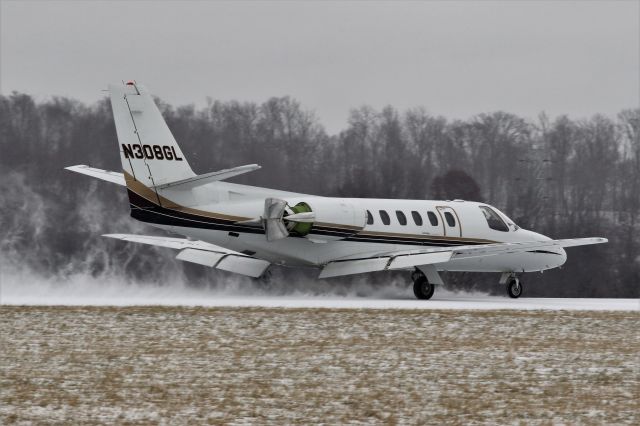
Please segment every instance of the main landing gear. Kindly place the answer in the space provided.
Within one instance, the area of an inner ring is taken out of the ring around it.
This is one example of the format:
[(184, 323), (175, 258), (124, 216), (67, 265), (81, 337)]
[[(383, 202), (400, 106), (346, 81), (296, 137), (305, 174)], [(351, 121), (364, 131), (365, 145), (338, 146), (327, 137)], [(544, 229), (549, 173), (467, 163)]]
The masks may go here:
[(420, 271), (416, 269), (412, 274), (413, 286), (414, 295), (415, 295), (417, 299), (426, 300), (430, 299), (433, 295), (435, 290), (435, 285), (430, 283), (424, 274)]

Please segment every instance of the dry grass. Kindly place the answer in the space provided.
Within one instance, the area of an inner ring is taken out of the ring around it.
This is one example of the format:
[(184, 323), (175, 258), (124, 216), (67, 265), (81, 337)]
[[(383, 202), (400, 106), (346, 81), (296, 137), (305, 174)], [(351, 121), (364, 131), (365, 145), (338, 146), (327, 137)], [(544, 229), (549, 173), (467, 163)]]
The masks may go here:
[(312, 423), (459, 424), (640, 423), (639, 312), (437, 311), (153, 307), (110, 308), (90, 307), (1, 307), (0, 312), (0, 423), (26, 422), (101, 423)]

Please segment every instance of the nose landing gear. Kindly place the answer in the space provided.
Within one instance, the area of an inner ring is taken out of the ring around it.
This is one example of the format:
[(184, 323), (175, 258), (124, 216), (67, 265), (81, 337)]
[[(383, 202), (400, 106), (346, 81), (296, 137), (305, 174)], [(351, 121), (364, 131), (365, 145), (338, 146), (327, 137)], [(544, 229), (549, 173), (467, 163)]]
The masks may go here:
[(428, 300), (433, 296), (435, 289), (435, 285), (430, 283), (424, 274), (420, 271), (416, 269), (417, 270), (412, 273), (413, 287), (414, 294), (417, 299), (424, 300)]
[(510, 277), (507, 283), (507, 292), (510, 298), (517, 298), (521, 296), (523, 291), (523, 287), (521, 281), (516, 277)]

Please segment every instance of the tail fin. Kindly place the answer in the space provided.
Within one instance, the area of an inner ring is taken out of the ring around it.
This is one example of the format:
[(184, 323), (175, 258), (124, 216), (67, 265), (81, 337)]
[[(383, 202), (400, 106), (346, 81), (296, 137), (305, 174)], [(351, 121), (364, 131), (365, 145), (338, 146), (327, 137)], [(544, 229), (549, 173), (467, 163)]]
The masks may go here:
[(127, 182), (136, 181), (148, 188), (154, 188), (174, 182), (191, 178), (195, 175), (152, 98), (146, 88), (133, 82), (122, 84), (109, 85), (111, 104), (119, 143), (122, 166)]

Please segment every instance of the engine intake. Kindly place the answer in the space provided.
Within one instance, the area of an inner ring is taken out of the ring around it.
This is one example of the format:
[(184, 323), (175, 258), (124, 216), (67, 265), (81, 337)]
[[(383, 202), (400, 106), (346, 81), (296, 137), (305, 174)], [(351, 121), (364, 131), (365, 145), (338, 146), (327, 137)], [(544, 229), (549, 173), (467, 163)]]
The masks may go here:
[(366, 210), (354, 206), (350, 201), (318, 198), (305, 199), (292, 199), (286, 200), (271, 198), (265, 199), (264, 213), (261, 219), (268, 241), (274, 241), (292, 235), (300, 236), (315, 235), (325, 240), (340, 240), (355, 234), (364, 228), (366, 221)]

